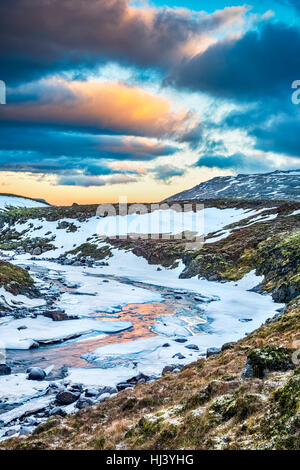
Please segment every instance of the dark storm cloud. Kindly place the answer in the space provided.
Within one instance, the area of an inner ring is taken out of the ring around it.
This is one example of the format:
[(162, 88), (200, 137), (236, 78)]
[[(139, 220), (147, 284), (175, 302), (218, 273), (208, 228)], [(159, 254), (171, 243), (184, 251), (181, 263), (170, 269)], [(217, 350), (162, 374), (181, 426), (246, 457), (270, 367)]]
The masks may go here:
[(125, 0), (0, 0), (0, 61), (4, 80), (20, 82), (59, 70), (67, 70), (78, 67), (93, 67), (94, 62), (105, 59), (116, 60), (142, 66), (167, 66), (181, 59), (182, 55), (181, 49), (192, 39), (203, 33), (216, 30), (241, 17), (246, 11), (245, 7), (228, 8), (208, 15), (199, 15), (184, 9), (157, 9), (153, 7), (135, 8)]
[(165, 82), (172, 85), (198, 91), (207, 92), (215, 96), (232, 99), (257, 101), (263, 97), (281, 96), (289, 94), (292, 81), (298, 78), (300, 69), (300, 32), (298, 28), (276, 23), (270, 23), (263, 26), (260, 31), (250, 31), (239, 39), (221, 41), (211, 46), (203, 53), (196, 56), (190, 60), (182, 63)]
[(56, 132), (46, 129), (35, 128), (20, 132), (20, 128), (8, 127), (0, 127), (1, 150), (0, 155), (0, 167), (2, 171), (8, 171), (53, 174), (64, 174), (65, 172), (80, 171), (83, 175), (90, 176), (110, 175), (115, 174), (136, 173), (132, 170), (128, 171), (114, 170), (107, 165), (112, 161), (150, 161), (160, 156), (168, 156), (175, 152), (177, 148), (157, 143), (152, 146), (137, 142), (133, 139), (124, 138), (117, 136), (99, 136), (61, 132)]

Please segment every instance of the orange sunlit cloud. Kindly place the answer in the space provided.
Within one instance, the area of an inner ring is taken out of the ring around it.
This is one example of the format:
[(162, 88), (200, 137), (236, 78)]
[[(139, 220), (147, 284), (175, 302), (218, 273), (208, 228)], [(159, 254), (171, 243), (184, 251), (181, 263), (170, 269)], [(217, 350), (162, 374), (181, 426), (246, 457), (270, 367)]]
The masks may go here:
[(8, 105), (2, 114), (2, 119), (9, 121), (16, 121), (34, 124), (47, 124), (65, 127), (77, 126), (83, 129), (92, 128), (101, 132), (107, 131), (132, 135), (152, 137), (181, 136), (189, 132), (198, 125), (197, 118), (195, 114), (184, 109), (178, 109), (168, 100), (137, 87), (128, 86), (119, 82), (110, 82), (92, 81), (88, 82), (76, 81), (70, 82), (59, 80), (60, 90), (64, 88), (65, 92), (62, 103), (55, 97), (51, 96), (47, 103), (47, 95), (39, 102), (20, 104)]

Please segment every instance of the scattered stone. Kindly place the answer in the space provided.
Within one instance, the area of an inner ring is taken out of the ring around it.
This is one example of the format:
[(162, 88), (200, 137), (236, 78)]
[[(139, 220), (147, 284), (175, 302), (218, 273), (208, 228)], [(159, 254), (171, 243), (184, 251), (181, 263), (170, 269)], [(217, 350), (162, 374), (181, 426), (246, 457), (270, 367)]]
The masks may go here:
[(44, 380), (44, 379), (46, 376), (46, 372), (42, 369), (38, 367), (35, 367), (27, 369), (28, 376), (28, 380)]
[(78, 399), (80, 395), (79, 393), (74, 393), (70, 391), (61, 391), (56, 395), (56, 399), (57, 403), (64, 405), (68, 405), (73, 403), (78, 400)]
[(127, 383), (131, 384), (135, 384), (147, 382), (149, 380), (149, 376), (145, 375), (142, 373), (138, 374), (138, 375), (127, 380)]
[(104, 393), (102, 394), (98, 397), (97, 402), (100, 403), (104, 401), (111, 396), (110, 395), (109, 393)]
[(169, 343), (165, 343), (161, 346), (164, 347), (170, 347), (170, 344)]
[(0, 364), (0, 376), (6, 375), (10, 375), (11, 373), (11, 368), (5, 364)]
[(189, 344), (184, 347), (191, 350), (199, 350), (199, 347), (197, 345), (193, 344)]
[(16, 329), (20, 330), (18, 331), (23, 330), (27, 329), (27, 326), (26, 325), (22, 325)]
[(184, 357), (180, 352), (175, 354), (171, 357), (174, 358), (175, 358), (175, 357), (179, 359), (185, 359), (185, 355)]
[(95, 389), (87, 389), (85, 392), (85, 396), (88, 397), (97, 397), (99, 395), (99, 391)]
[(188, 341), (187, 340), (186, 338), (177, 338), (173, 340), (177, 342), (179, 343), (183, 343)]
[(119, 391), (123, 390), (127, 388), (133, 388), (133, 386), (128, 383), (120, 383), (118, 384), (117, 385), (117, 390)]
[(34, 255), (41, 255), (42, 253), (42, 249), (39, 247), (37, 247), (33, 249), (32, 254), (32, 255), (36, 256)]
[(51, 416), (61, 416), (63, 417), (67, 415), (66, 411), (62, 408), (60, 407), (56, 407), (52, 409), (49, 414)]
[(63, 321), (75, 319), (79, 318), (75, 316), (70, 316), (66, 314), (64, 310), (48, 310), (43, 313), (44, 316), (50, 318), (54, 321)]
[(94, 404), (94, 401), (89, 398), (85, 397), (80, 397), (77, 402), (75, 406), (79, 409), (82, 409), (86, 407), (90, 406)]
[(233, 349), (235, 347), (236, 343), (237, 342), (226, 342), (228, 343), (224, 343), (221, 348), (221, 351), (230, 350), (228, 349)]
[(181, 368), (183, 366), (176, 364), (177, 365), (171, 364), (173, 365), (168, 365), (164, 367), (162, 371), (162, 375), (164, 375), (170, 372), (174, 372), (173, 371)]
[(208, 348), (206, 352), (206, 356), (207, 358), (213, 355), (216, 355), (220, 353), (221, 352), (221, 348), (211, 347), (212, 348)]

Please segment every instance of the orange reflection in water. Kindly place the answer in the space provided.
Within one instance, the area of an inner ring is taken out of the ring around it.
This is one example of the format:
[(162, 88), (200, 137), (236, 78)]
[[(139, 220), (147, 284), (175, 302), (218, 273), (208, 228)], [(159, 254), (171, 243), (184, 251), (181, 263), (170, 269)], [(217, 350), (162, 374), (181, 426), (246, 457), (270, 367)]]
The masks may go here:
[(128, 330), (119, 333), (98, 335), (82, 341), (79, 340), (62, 345), (58, 345), (46, 348), (42, 348), (25, 351), (15, 351), (13, 355), (14, 360), (19, 359), (31, 361), (31, 365), (38, 365), (43, 368), (53, 364), (56, 369), (64, 365), (71, 367), (94, 367), (89, 363), (80, 357), (86, 353), (91, 353), (97, 348), (105, 345), (126, 342), (148, 337), (154, 336), (154, 332), (150, 331), (150, 326), (155, 322), (157, 317), (174, 314), (176, 308), (164, 303), (154, 302), (155, 303), (137, 304), (130, 304), (124, 307), (118, 312), (119, 318), (114, 317), (114, 314), (100, 313), (93, 314), (101, 321), (130, 321), (134, 326)]

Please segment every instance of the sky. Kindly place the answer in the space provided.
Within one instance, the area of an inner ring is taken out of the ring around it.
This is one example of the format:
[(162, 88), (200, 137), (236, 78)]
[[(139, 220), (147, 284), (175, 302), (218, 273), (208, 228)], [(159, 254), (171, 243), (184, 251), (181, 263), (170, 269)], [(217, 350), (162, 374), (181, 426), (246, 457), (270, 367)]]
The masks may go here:
[(241, 173), (257, 173), (300, 168), (300, 104), (292, 98), (300, 85), (300, 0), (251, 0), (247, 4), (236, 0), (63, 0), (0, 0), (0, 79), (6, 84), (6, 104), (0, 104), (0, 192), (17, 194), (44, 199), (53, 204), (117, 202), (120, 196), (127, 196), (129, 202), (158, 201), (216, 176), (235, 175)]

